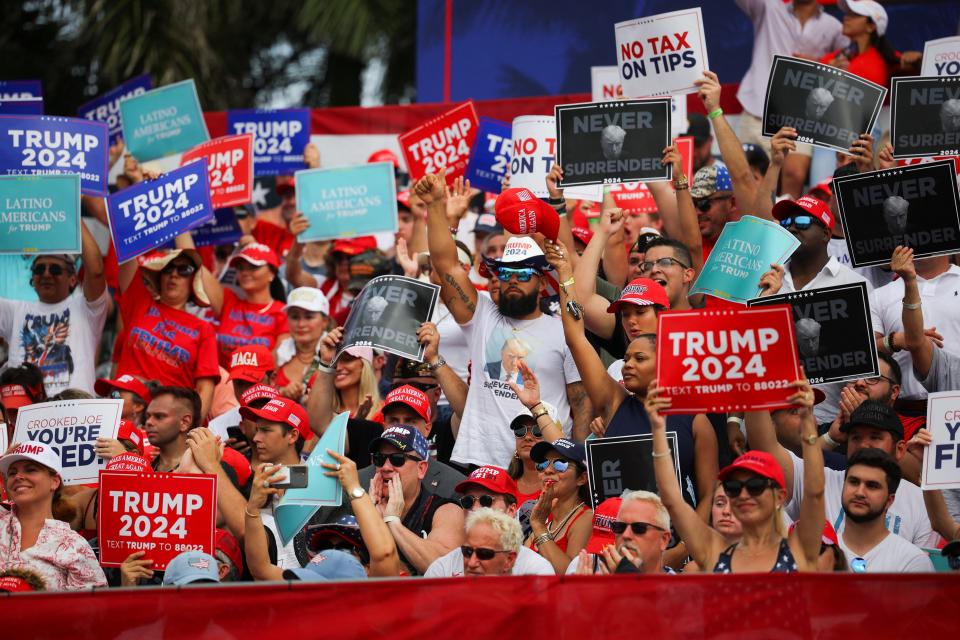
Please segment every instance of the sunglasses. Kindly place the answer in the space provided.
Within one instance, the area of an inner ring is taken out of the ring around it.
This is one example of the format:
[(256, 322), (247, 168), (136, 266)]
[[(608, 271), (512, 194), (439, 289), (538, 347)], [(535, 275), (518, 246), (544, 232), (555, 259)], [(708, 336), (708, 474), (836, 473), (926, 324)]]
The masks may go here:
[(461, 551), (465, 559), (470, 559), (475, 553), (479, 560), (484, 561), (492, 560), (498, 553), (510, 553), (506, 550), (496, 550), (488, 548), (476, 547), (476, 548), (466, 545), (461, 545)]
[(552, 465), (554, 469), (557, 473), (563, 473), (575, 463), (559, 459), (552, 460), (547, 460), (536, 464), (537, 471), (544, 472)]
[(720, 196), (722, 197), (698, 199), (694, 201), (694, 205), (697, 210), (703, 213), (705, 213), (709, 211), (714, 203), (720, 201), (729, 199), (729, 196)]
[(948, 559), (948, 564), (951, 570), (956, 571), (960, 571), (960, 556), (954, 555), (952, 556), (948, 556), (947, 561)]
[(753, 497), (760, 496), (766, 489), (775, 485), (771, 479), (759, 477), (752, 477), (744, 481), (731, 479), (723, 481), (722, 485), (725, 494), (730, 498), (734, 498), (740, 496), (743, 488), (746, 487), (748, 494)]
[(464, 510), (469, 511), (473, 509), (475, 503), (479, 503), (479, 506), (483, 508), (491, 508), (494, 502), (494, 498), (489, 495), (482, 495), (478, 497), (471, 496), (464, 496), (459, 499), (459, 504)]
[(780, 225), (784, 228), (788, 228), (792, 225), (798, 230), (807, 230), (815, 223), (820, 224), (819, 220), (812, 216), (806, 215), (801, 215), (797, 216), (784, 218), (780, 220)]
[(610, 524), (611, 531), (616, 535), (622, 535), (627, 530), (628, 526), (634, 534), (639, 536), (643, 536), (651, 529), (663, 532), (665, 529), (653, 524), (645, 522), (636, 522), (628, 523), (620, 521), (612, 521)]
[(685, 264), (674, 258), (669, 257), (665, 257), (654, 261), (645, 261), (640, 264), (640, 272), (643, 273), (652, 271), (655, 265), (662, 269), (666, 269), (675, 264), (679, 265), (683, 269), (689, 268)]
[(180, 264), (168, 264), (159, 272), (163, 275), (169, 275), (175, 272), (182, 277), (188, 277), (192, 275), (196, 272), (196, 267), (192, 264), (178, 263)]
[(531, 268), (521, 268), (517, 269), (513, 268), (502, 267), (496, 270), (497, 279), (501, 282), (508, 282), (514, 276), (516, 276), (517, 281), (522, 283), (529, 282), (534, 275), (539, 275), (538, 270)]
[(513, 430), (516, 438), (524, 438), (529, 432), (536, 438), (542, 437), (542, 431), (537, 424), (532, 425), (523, 425), (518, 427)]
[(64, 266), (57, 264), (42, 263), (34, 265), (31, 270), (33, 275), (37, 276), (41, 276), (48, 272), (52, 276), (57, 277), (63, 275), (66, 271)]
[(121, 392), (115, 389), (110, 392), (109, 397), (111, 399), (122, 399)]
[(419, 461), (419, 458), (401, 453), (392, 453), (388, 454), (382, 453), (372, 453), (371, 456), (373, 463), (376, 467), (383, 467), (388, 459), (394, 468), (398, 468), (403, 466), (407, 460), (415, 460)]
[(857, 573), (865, 573), (867, 570), (867, 564), (865, 559), (861, 557), (856, 557), (850, 561), (849, 565), (852, 572)]

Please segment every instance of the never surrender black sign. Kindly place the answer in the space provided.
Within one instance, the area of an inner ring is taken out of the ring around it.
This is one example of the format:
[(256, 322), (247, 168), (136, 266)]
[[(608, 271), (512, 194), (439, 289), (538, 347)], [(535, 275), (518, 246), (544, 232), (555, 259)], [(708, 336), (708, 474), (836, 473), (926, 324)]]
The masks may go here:
[(664, 148), (670, 144), (671, 120), (671, 99), (656, 99), (559, 105), (555, 107), (558, 151), (557, 160), (565, 173), (560, 187), (626, 182), (670, 180), (672, 176), (672, 168), (661, 163)]
[(846, 152), (859, 135), (872, 130), (887, 91), (884, 87), (875, 84), (842, 70), (815, 62), (782, 56), (775, 56), (771, 69), (763, 113), (763, 136), (773, 136), (783, 127), (794, 127), (798, 132), (798, 141)]
[[(608, 498), (621, 496), (625, 490), (646, 490), (654, 493), (658, 492), (653, 466), (652, 453), (653, 449), (652, 434), (646, 434), (593, 439), (585, 440), (587, 460), (588, 479), (593, 509)], [(668, 431), (666, 435), (678, 480), (680, 484), (679, 462), (677, 450), (676, 432)]]
[(337, 356), (350, 347), (361, 346), (379, 349), (413, 360), (422, 361), (423, 345), (418, 342), (416, 333), (421, 324), (431, 318), (439, 295), (439, 286), (404, 277), (388, 275), (372, 279), (363, 289), (354, 302), (344, 327), (344, 337)]
[(866, 285), (862, 282), (771, 296), (748, 301), (749, 307), (789, 304), (792, 308), (799, 357), (810, 384), (840, 382), (879, 375), (878, 360)]
[(960, 155), (960, 76), (946, 77), (922, 77), (892, 78), (891, 116), (891, 140), (896, 158), (907, 157), (950, 156)]
[(896, 245), (914, 248), (916, 258), (960, 252), (960, 218), (955, 167), (952, 159), (865, 173), (833, 179), (834, 191), (852, 266), (856, 267), (888, 264)]

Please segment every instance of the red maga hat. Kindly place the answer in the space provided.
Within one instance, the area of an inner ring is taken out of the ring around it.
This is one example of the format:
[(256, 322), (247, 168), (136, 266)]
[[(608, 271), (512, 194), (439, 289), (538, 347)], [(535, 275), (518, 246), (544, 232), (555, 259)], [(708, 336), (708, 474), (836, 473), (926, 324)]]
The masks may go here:
[(497, 199), (495, 206), (496, 218), (504, 228), (515, 234), (525, 234), (540, 233), (553, 241), (557, 240), (560, 224), (559, 214), (552, 207), (525, 188), (512, 188), (504, 191)]

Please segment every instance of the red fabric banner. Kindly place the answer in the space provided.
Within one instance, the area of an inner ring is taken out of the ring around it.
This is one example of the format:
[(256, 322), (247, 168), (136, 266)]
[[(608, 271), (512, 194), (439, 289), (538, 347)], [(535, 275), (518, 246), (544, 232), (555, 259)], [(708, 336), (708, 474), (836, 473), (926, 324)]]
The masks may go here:
[(955, 611), (960, 595), (960, 575), (936, 574), (868, 575), (768, 574), (718, 576), (701, 574), (685, 576), (527, 577), (436, 579), (405, 579), (329, 584), (258, 584), (228, 587), (149, 588), (60, 594), (11, 596), (3, 605), (17, 614), (4, 617), (4, 633), (8, 638), (152, 638), (249, 637), (258, 630), (273, 638), (308, 638), (332, 635), (349, 638), (389, 636), (393, 640), (449, 637), (457, 633), (472, 638), (544, 638), (552, 640), (602, 638), (836, 638), (953, 637), (956, 633)]

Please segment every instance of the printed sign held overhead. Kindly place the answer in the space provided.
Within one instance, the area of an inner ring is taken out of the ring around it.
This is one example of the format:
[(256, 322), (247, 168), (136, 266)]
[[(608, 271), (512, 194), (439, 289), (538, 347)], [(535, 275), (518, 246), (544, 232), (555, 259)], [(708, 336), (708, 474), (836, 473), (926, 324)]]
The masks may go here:
[(618, 68), (624, 95), (633, 98), (692, 93), (698, 90), (694, 83), (709, 67), (706, 42), (701, 11), (698, 7), (617, 23), (615, 29)]
[(763, 113), (763, 136), (772, 137), (784, 126), (795, 127), (798, 132), (797, 141), (845, 152), (860, 134), (872, 131), (887, 92), (886, 88), (865, 80), (854, 74), (816, 62), (776, 55), (771, 67)]
[(960, 252), (960, 204), (957, 191), (957, 175), (952, 159), (893, 169), (868, 172), (834, 179), (833, 191), (853, 267), (888, 264), (896, 246), (909, 246), (915, 250), (915, 258)]
[(875, 377), (880, 375), (874, 330), (872, 325), (866, 283), (856, 283), (770, 296), (753, 300), (748, 303), (751, 308), (783, 304), (792, 306), (797, 345), (801, 364), (811, 384), (823, 384)]
[(564, 170), (563, 187), (623, 182), (669, 180), (672, 174), (672, 167), (661, 163), (663, 149), (670, 144), (671, 118), (671, 101), (667, 99), (625, 100), (613, 102), (561, 105), (555, 106), (558, 146), (558, 160)]

